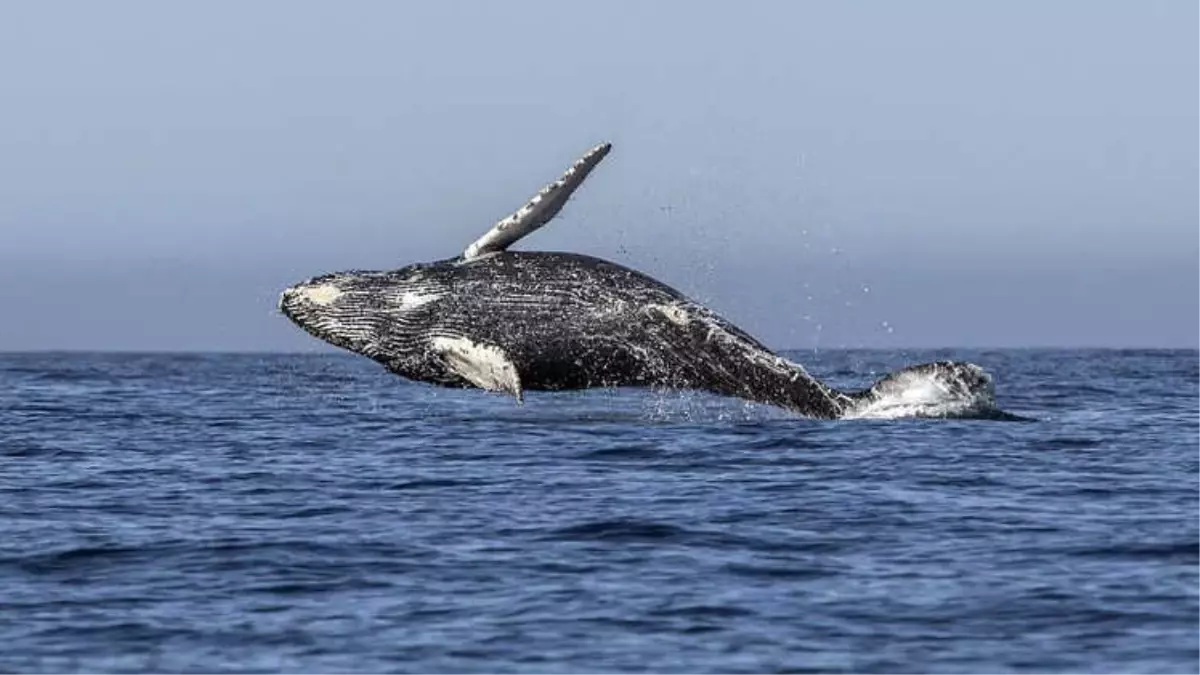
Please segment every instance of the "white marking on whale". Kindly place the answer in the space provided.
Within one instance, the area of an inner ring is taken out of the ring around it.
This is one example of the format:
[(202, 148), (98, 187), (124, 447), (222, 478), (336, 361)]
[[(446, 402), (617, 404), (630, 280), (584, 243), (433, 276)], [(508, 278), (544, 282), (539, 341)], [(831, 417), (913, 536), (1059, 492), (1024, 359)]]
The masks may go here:
[(432, 339), (431, 348), (450, 370), (475, 386), (488, 391), (502, 391), (512, 394), (519, 402), (523, 399), (521, 383), (516, 367), (503, 351), (496, 346), (478, 343), (467, 338), (438, 336)]
[(431, 292), (405, 291), (400, 295), (398, 303), (398, 308), (405, 311), (415, 309), (442, 298), (444, 294)]
[(320, 285), (307, 287), (300, 291), (306, 300), (320, 306), (326, 306), (330, 304), (340, 297), (343, 293), (341, 289), (332, 284), (322, 284)]
[(675, 324), (681, 326), (687, 325), (691, 320), (690, 315), (682, 308), (676, 305), (664, 304), (651, 304), (646, 307), (646, 310), (656, 312)]

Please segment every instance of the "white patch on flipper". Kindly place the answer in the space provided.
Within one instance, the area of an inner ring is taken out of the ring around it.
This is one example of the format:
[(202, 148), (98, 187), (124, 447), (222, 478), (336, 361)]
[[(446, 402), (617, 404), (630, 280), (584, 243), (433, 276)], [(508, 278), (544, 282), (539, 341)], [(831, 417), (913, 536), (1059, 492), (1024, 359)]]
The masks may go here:
[(484, 390), (508, 392), (516, 397), (519, 403), (523, 400), (520, 380), (514, 364), (501, 349), (495, 346), (477, 343), (466, 338), (438, 336), (432, 340), (431, 346), (449, 369), (462, 378)]
[(303, 288), (299, 290), (299, 294), (303, 296), (306, 300), (314, 304), (322, 306), (327, 306), (344, 293), (336, 286), (332, 284), (321, 284), (321, 285)]

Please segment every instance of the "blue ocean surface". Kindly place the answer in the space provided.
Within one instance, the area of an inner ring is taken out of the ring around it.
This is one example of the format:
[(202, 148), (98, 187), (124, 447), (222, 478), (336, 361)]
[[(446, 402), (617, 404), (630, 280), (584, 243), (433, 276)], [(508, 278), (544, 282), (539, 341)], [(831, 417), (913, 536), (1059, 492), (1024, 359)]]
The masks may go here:
[(1033, 422), (925, 419), (813, 421), (772, 408), (702, 394), (623, 390), (529, 394), (521, 407), (505, 395), (413, 385), (350, 355), (0, 354), (0, 671), (523, 671), (1197, 672), (1200, 655), (1198, 456), (1200, 359), (1195, 351), (795, 351), (790, 356), (839, 386), (862, 386), (900, 366), (941, 358), (972, 360), (994, 373), (999, 405)]

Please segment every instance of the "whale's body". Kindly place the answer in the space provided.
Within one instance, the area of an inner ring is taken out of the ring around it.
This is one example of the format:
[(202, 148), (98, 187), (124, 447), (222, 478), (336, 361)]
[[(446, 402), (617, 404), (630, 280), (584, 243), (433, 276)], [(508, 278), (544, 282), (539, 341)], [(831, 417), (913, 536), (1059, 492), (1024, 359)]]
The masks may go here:
[(919, 365), (886, 377), (864, 392), (841, 393), (809, 375), (804, 368), (777, 355), (746, 332), (672, 288), (644, 274), (609, 261), (572, 253), (507, 251), (508, 246), (550, 220), (609, 148), (598, 146), (514, 215), (501, 221), (457, 258), (411, 265), (394, 271), (352, 271), (319, 276), (286, 289), (280, 299), (282, 313), (314, 336), (374, 360), (404, 378), (438, 385), (508, 392), (521, 400), (523, 391), (635, 386), (701, 390), (779, 406), (812, 417), (838, 419), (910, 386), (914, 378), (970, 403), (991, 398), (991, 378), (974, 364), (946, 362)]
[[(525, 390), (554, 390), (630, 386), (701, 389), (785, 407), (814, 417), (838, 418), (851, 401), (772, 352), (744, 331), (661, 282), (618, 264), (579, 254), (542, 252), (500, 252), (472, 260), (453, 260), (415, 265), (391, 272), (330, 274), (289, 290), (281, 304), (284, 312), (316, 335), (350, 349), (374, 359), (399, 376), (445, 386), (481, 386), (517, 394)], [(306, 311), (319, 307), (324, 321), (308, 321)], [(463, 367), (477, 362), (481, 375), (465, 373)]]

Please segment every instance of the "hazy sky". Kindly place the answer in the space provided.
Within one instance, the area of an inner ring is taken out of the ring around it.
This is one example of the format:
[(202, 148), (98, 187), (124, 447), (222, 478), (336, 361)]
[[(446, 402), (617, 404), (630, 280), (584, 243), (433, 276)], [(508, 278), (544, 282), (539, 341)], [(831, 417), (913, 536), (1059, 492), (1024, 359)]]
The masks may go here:
[(0, 349), (317, 349), (317, 343), (274, 311), (279, 290), (305, 277), (346, 268), (392, 268), (455, 254), (596, 142), (611, 139), (615, 148), (553, 224), (517, 247), (590, 253), (641, 269), (701, 300), (776, 347), (1105, 345), (1197, 347), (1200, 321), (1197, 2), (1074, 2), (202, 2), (0, 2)]

